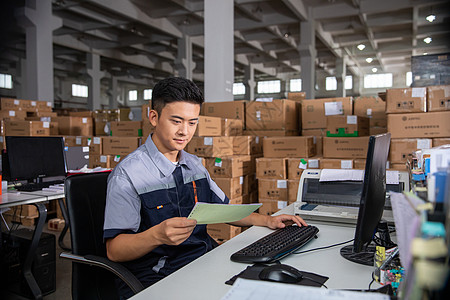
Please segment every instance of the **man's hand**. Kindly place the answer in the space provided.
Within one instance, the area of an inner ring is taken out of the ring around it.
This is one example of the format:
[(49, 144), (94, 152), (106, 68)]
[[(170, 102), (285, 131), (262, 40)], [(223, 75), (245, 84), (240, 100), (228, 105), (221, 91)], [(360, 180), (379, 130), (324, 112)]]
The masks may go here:
[(185, 241), (192, 233), (198, 221), (192, 219), (188, 219), (184, 217), (177, 217), (175, 218), (167, 219), (159, 224), (155, 226), (155, 233), (156, 237), (161, 244), (172, 245), (178, 245)]
[(273, 229), (283, 228), (289, 225), (296, 224), (299, 226), (307, 226), (307, 224), (301, 217), (293, 215), (281, 214), (283, 215), (273, 216), (269, 217), (266, 226), (272, 229)]

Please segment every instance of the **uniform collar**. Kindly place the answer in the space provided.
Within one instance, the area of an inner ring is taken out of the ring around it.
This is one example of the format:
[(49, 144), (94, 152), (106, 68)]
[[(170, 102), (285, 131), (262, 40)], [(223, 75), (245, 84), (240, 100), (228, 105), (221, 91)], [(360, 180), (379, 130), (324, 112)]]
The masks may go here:
[[(158, 150), (152, 139), (152, 133), (147, 139), (145, 143), (146, 148), (149, 154), (150, 158), (155, 164), (155, 165), (164, 176), (167, 177), (171, 175), (175, 171), (176, 165), (174, 164)], [(179, 165), (190, 169), (187, 164), (186, 153), (183, 149), (179, 154)]]

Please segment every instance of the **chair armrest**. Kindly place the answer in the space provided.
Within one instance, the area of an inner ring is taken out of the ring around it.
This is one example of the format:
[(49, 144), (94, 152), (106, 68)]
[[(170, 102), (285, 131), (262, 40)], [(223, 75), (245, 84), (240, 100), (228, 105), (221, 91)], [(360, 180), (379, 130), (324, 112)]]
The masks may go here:
[(83, 256), (70, 253), (66, 252), (62, 252), (60, 255), (61, 258), (72, 260), (74, 262), (86, 264), (100, 267), (109, 271), (113, 273), (126, 283), (130, 287), (132, 291), (136, 294), (143, 290), (144, 288), (142, 284), (127, 268), (120, 264), (112, 261), (104, 257), (93, 255), (87, 255)]

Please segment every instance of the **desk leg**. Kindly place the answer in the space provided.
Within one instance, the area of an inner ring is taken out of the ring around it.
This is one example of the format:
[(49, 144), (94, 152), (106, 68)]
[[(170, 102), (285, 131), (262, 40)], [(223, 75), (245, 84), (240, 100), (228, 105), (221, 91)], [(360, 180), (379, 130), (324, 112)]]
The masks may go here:
[(65, 225), (58, 239), (58, 243), (60, 247), (64, 250), (69, 251), (71, 251), (71, 248), (64, 245), (64, 238), (69, 228), (69, 222), (68, 213), (66, 207), (64, 203), (64, 198), (59, 198), (58, 201), (63, 217), (65, 221)]
[(47, 215), (47, 210), (44, 203), (34, 203), (38, 210), (39, 215), (37, 224), (36, 224), (32, 239), (31, 245), (27, 254), (23, 267), (23, 273), (26, 280), (30, 288), (35, 299), (42, 299), (42, 293), (31, 271), (31, 267), (33, 260), (42, 232), (45, 222)]

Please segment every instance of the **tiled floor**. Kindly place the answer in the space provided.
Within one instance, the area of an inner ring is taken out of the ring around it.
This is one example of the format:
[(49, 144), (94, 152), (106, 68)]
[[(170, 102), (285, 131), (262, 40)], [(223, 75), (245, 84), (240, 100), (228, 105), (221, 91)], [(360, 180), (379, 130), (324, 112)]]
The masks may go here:
[[(49, 233), (56, 235), (56, 291), (43, 297), (43, 300), (62, 300), (71, 299), (71, 271), (72, 267), (71, 263), (67, 260), (59, 258), (59, 254), (63, 251), (58, 244), (58, 240), (60, 232), (52, 231), (47, 229), (47, 225), (46, 223), (43, 231)], [(6, 300), (17, 300), (28, 299), (18, 295), (10, 292), (6, 292), (6, 294), (1, 294), (0, 298)], [(70, 246), (70, 233), (67, 233), (64, 239), (64, 245)], [(26, 228), (32, 228), (31, 226)]]

